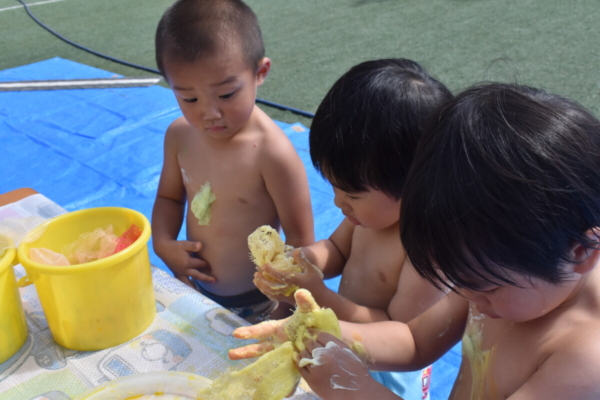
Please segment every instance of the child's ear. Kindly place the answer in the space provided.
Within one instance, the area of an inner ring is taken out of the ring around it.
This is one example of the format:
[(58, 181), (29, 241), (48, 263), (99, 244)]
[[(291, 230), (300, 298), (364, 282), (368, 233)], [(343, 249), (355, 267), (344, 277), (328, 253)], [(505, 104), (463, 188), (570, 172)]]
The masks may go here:
[(600, 245), (599, 241), (600, 237), (600, 230), (597, 228), (587, 230), (586, 235), (590, 241), (594, 243), (591, 247), (587, 247), (580, 243), (575, 244), (571, 251), (571, 257), (576, 262), (574, 265), (574, 273), (583, 274), (590, 272), (600, 261)]
[(270, 71), (271, 65), (271, 61), (269, 58), (265, 57), (260, 60), (258, 64), (257, 75), (257, 86), (260, 86), (264, 81), (268, 75)]

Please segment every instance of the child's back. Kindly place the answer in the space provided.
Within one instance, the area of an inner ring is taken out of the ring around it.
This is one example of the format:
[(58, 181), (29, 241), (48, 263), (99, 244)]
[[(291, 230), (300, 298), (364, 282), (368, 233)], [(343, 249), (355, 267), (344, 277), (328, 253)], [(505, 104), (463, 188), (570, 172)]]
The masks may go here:
[[(208, 1), (182, 0), (175, 3), (164, 15), (157, 30), (157, 63), (172, 88), (183, 114), (168, 128), (165, 139), (165, 159), (153, 214), (154, 248), (179, 280), (195, 286), (207, 296), (231, 309), (241, 309), (238, 314), (249, 318), (247, 307), (269, 302), (252, 283), (254, 267), (248, 256), (247, 236), (259, 226), (268, 225), (285, 231), (288, 243), (298, 246), (313, 243), (312, 213), (305, 170), (290, 141), (271, 119), (254, 104), (257, 88), (267, 76), (270, 68), (270, 60), (264, 57), (264, 49), (256, 17), (246, 5), (236, 0), (220, 0)], [(186, 210), (187, 241), (176, 241), (183, 219)], [(260, 311), (265, 316), (269, 313), (264, 309)]]

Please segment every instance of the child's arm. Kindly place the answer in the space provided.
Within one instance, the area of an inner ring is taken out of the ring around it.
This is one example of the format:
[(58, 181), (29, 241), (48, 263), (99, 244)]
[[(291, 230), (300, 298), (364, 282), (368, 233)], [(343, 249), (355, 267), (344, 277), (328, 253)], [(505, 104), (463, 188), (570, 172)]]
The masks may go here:
[[(271, 265), (265, 265), (261, 267), (261, 272), (256, 273), (254, 283), (264, 294), (273, 299), (293, 304), (293, 294), (286, 296), (285, 292), (288, 287), (294, 285), (309, 290), (317, 302), (324, 307), (331, 308), (336, 314), (339, 320), (364, 323), (370, 322), (385, 321), (392, 320), (387, 311), (379, 309), (359, 305), (339, 294), (329, 289), (321, 278), (317, 267), (313, 265), (299, 252), (295, 252), (294, 256), (295, 262), (302, 268), (303, 273), (291, 273), (274, 269)], [(279, 283), (286, 286), (279, 289), (273, 290), (272, 285), (264, 276), (265, 273), (276, 280)]]
[(193, 286), (190, 277), (203, 281), (214, 282), (214, 278), (207, 276), (199, 271), (208, 268), (208, 264), (203, 260), (195, 256), (203, 244), (199, 242), (187, 241), (177, 241), (177, 237), (181, 228), (184, 216), (185, 204), (185, 189), (177, 159), (178, 139), (176, 127), (177, 121), (169, 127), (165, 136), (164, 151), (164, 161), (152, 214), (153, 247), (156, 253), (165, 263), (173, 273), (175, 277), (189, 286)]
[(355, 226), (345, 217), (344, 219), (328, 239), (321, 240), (309, 246), (302, 247), (302, 251), (310, 261), (320, 269), (326, 279), (338, 276), (342, 273), (345, 264), (349, 257), (352, 243), (352, 238)]
[(391, 320), (403, 322), (407, 323), (424, 312), (448, 294), (443, 292), (427, 281), (419, 276), (410, 262), (408, 258), (406, 258), (400, 274), (396, 292), (389, 305), (387, 310)]
[(468, 302), (462, 297), (453, 292), (407, 324), (395, 321), (387, 321), (365, 324), (356, 324), (340, 321), (344, 341), (348, 342), (355, 341), (361, 342), (367, 353), (365, 358), (373, 363), (368, 367), (373, 370), (392, 371), (414, 371), (430, 365), (454, 346), (462, 338), (468, 317)]
[[(344, 342), (352, 344), (352, 349), (357, 349), (356, 342), (360, 343), (365, 350), (364, 354), (357, 354), (364, 360), (369, 360), (369, 369), (408, 371), (417, 370), (431, 364), (445, 353), (460, 340), (464, 331), (468, 315), (468, 301), (453, 292), (408, 324), (392, 321), (364, 324), (355, 324), (339, 321)], [(257, 357), (274, 349), (272, 338), (280, 342), (286, 341), (284, 327), (287, 320), (269, 321), (257, 325), (238, 328), (233, 332), (234, 337), (241, 339), (259, 339), (259, 342), (229, 351), (229, 358), (234, 360)], [(347, 359), (346, 354), (342, 358), (324, 359), (319, 369), (319, 376), (304, 376), (310, 384), (319, 384), (311, 379), (317, 379), (321, 382), (331, 382), (339, 366), (339, 362)], [(364, 385), (385, 397), (390, 395), (365, 377)], [(320, 333), (317, 340), (322, 345), (331, 340), (326, 334)], [(315, 344), (310, 339), (306, 343), (308, 350), (315, 348)], [(361, 368), (357, 364), (353, 363), (348, 369)], [(358, 398), (380, 398), (376, 396), (362, 397)], [(340, 348), (344, 346), (336, 341)], [(308, 358), (315, 357), (312, 353)], [(345, 390), (343, 394), (350, 395)]]
[(275, 205), (286, 239), (286, 243), (294, 247), (306, 246), (314, 243), (314, 227), (310, 195), (306, 171), (302, 162), (289, 140), (281, 140), (266, 149), (262, 160), (261, 171), (267, 189)]

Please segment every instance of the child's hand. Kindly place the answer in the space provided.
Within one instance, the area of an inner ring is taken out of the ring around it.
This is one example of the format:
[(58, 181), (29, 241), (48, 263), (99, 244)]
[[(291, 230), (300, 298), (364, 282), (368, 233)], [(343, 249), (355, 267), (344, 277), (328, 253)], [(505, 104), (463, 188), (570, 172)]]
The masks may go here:
[[(271, 299), (292, 304), (294, 303), (293, 293), (287, 296), (284, 294), (290, 286), (295, 286), (306, 289), (313, 294), (313, 296), (318, 297), (318, 293), (326, 289), (323, 279), (323, 274), (318, 268), (309, 261), (300, 249), (295, 249), (293, 255), (294, 259), (297, 265), (301, 268), (302, 273), (277, 270), (269, 264), (263, 265), (255, 275), (254, 283), (263, 293)], [(273, 288), (273, 282), (266, 277), (265, 274), (276, 280), (275, 285), (284, 287)]]
[(374, 382), (365, 366), (358, 356), (352, 352), (346, 344), (331, 334), (320, 332), (316, 341), (308, 339), (305, 343), (307, 350), (300, 353), (299, 370), (302, 376), (317, 395), (322, 398), (347, 398), (344, 394), (353, 393), (361, 389), (365, 389)]
[(197, 253), (201, 250), (202, 246), (201, 242), (187, 241), (179, 241), (173, 240), (162, 243), (162, 250), (160, 256), (173, 273), (175, 277), (190, 287), (195, 287), (190, 278), (206, 282), (215, 282), (215, 278), (201, 272), (202, 270), (206, 272), (210, 271), (210, 266), (206, 261), (199, 258)]
[[(281, 320), (265, 321), (256, 325), (237, 328), (233, 333), (234, 337), (240, 339), (252, 339), (259, 340), (259, 342), (239, 348), (229, 350), (229, 359), (235, 360), (258, 357), (274, 349), (274, 344), (285, 342), (289, 340), (285, 331), (285, 326), (291, 317)], [(307, 313), (319, 309), (319, 307), (310, 296), (311, 295), (299, 290), (295, 296), (295, 300), (297, 304), (297, 311), (301, 313)]]

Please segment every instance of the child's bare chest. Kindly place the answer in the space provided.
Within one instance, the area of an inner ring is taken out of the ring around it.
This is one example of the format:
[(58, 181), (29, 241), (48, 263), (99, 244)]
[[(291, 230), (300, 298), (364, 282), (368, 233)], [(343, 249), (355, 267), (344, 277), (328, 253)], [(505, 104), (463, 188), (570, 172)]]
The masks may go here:
[(398, 235), (378, 235), (375, 231), (357, 227), (352, 238), (352, 250), (344, 268), (340, 285), (340, 294), (360, 305), (386, 310), (396, 292), (400, 273), (404, 260), (404, 252)]
[(236, 208), (263, 203), (269, 197), (260, 170), (259, 157), (252, 152), (252, 146), (240, 146), (230, 149), (220, 149), (216, 150), (209, 147), (196, 146), (194, 151), (181, 152), (178, 156), (178, 160), (187, 195), (188, 201), (208, 182), (221, 204)]

